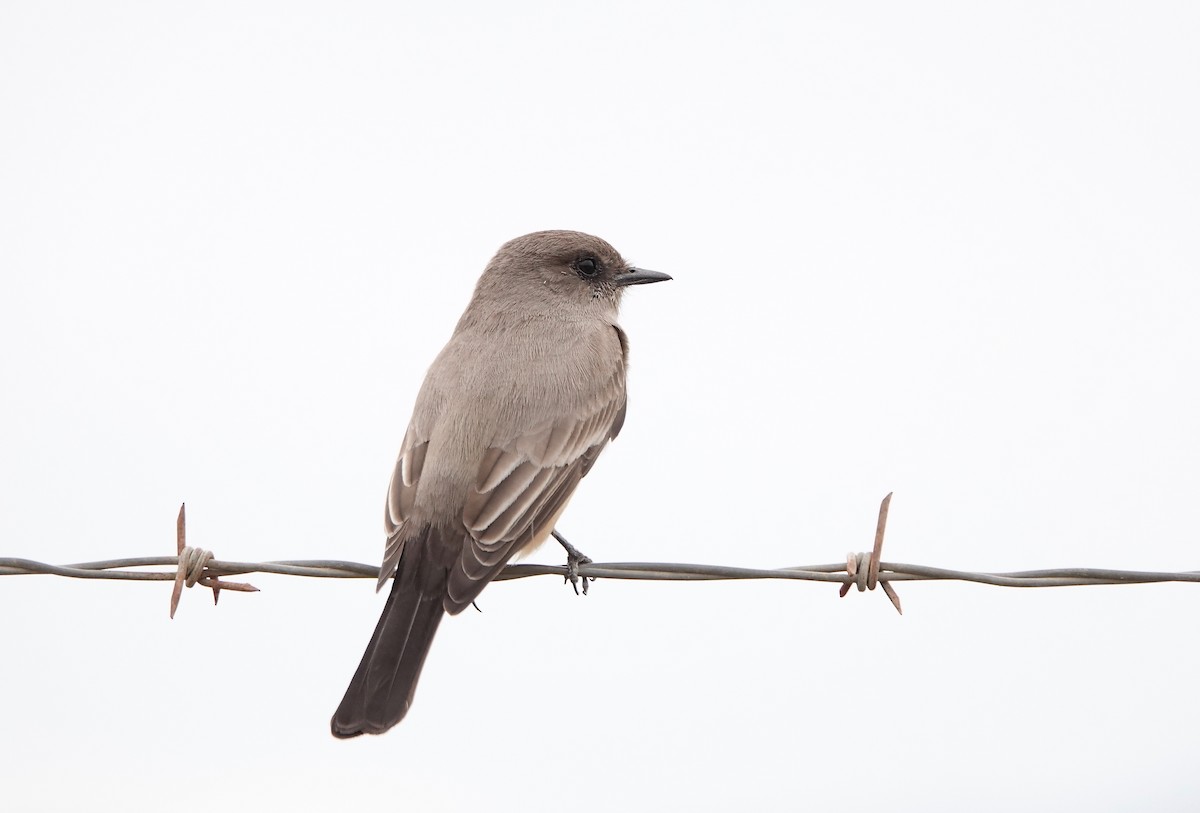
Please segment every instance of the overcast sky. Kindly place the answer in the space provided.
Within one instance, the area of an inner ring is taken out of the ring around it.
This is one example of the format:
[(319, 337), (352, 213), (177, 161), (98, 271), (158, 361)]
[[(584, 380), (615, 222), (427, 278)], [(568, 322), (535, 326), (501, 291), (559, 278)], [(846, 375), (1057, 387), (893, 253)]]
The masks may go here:
[[(383, 495), (417, 390), (491, 254), (508, 238), (549, 227), (591, 231), (674, 282), (630, 291), (621, 320), (631, 340), (629, 417), (558, 525), (596, 561), (677, 561), (769, 567), (835, 562), (870, 546), (879, 499), (895, 490), (885, 559), (978, 571), (1080, 566), (1168, 570), (1199, 568), (1200, 392), (1200, 14), (1192, 3), (65, 3), (8, 1), (0, 12), (0, 553), (58, 563), (174, 552), (174, 514), (187, 501), (191, 542), (230, 560), (329, 558), (379, 562)], [(492, 585), (473, 610), (442, 624), (408, 719), (383, 737), (336, 742), (327, 727), (384, 603), (369, 580), (325, 581), (254, 575), (257, 595), (186, 593), (175, 621), (167, 620), (169, 584), (0, 577), (0, 774), (5, 810), (622, 810), (627, 809), (1196, 810), (1200, 584), (1022, 590), (949, 583), (901, 584), (902, 618), (879, 592), (837, 599), (835, 586), (786, 582), (683, 584), (601, 581), (582, 599), (551, 577)], [(549, 546), (532, 561), (561, 562)]]

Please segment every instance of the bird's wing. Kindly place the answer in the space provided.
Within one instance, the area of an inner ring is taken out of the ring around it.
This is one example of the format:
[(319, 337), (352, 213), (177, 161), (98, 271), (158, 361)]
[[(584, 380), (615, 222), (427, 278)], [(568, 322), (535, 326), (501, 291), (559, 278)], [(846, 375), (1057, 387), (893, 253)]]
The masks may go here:
[(455, 613), (468, 605), (518, 550), (544, 541), (581, 478), (586, 475), (603, 448), (619, 433), (624, 420), (626, 403), (624, 361), (622, 357), (610, 373), (572, 413), (552, 418), (497, 442), (485, 452), (474, 487), (469, 490), (462, 517), (470, 536), (465, 543), (459, 565), (450, 572), (446, 609)]

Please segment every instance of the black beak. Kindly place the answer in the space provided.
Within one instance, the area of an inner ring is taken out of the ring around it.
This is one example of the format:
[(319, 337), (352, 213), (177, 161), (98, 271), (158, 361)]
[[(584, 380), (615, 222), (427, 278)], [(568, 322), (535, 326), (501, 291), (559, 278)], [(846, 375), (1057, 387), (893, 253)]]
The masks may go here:
[(612, 279), (614, 285), (621, 287), (632, 285), (645, 284), (671, 280), (672, 277), (664, 273), (631, 267), (624, 272), (616, 275)]

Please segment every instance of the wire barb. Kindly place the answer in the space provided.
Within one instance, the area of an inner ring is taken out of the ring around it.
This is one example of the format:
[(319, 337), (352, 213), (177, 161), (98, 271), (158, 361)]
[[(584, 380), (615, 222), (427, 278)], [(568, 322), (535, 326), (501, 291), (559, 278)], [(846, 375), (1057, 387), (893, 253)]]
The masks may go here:
[(883, 499), (880, 506), (873, 548), (871, 554), (850, 552), (847, 556), (846, 569), (850, 579), (843, 584), (839, 591), (839, 597), (845, 597), (853, 583), (859, 591), (874, 590), (877, 584), (881, 584), (885, 593), (899, 614), (903, 613), (898, 595), (888, 580), (880, 581), (881, 553), (891, 499), (894, 492), (889, 492)]
[(258, 592), (257, 588), (249, 584), (223, 581), (207, 571), (211, 563), (215, 561), (213, 552), (200, 548), (194, 548), (186, 545), (186, 527), (185, 504), (182, 503), (177, 519), (177, 564), (170, 604), (170, 619), (174, 618), (184, 586), (191, 587), (197, 584), (212, 589), (215, 606), (218, 602), (220, 591), (224, 589), (242, 592)]

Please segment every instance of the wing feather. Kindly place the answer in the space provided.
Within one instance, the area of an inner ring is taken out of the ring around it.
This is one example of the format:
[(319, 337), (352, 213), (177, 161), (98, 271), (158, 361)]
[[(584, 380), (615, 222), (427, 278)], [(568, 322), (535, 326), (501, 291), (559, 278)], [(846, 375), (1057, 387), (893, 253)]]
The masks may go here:
[(536, 474), (507, 505), (502, 513), (494, 518), (477, 538), (482, 546), (489, 547), (497, 542), (511, 539), (524, 527), (528, 527), (528, 523), (518, 524), (528, 511), (540, 498), (545, 492), (549, 483), (559, 475), (561, 468), (536, 469)]
[(512, 473), (515, 468), (520, 465), (523, 459), (520, 454), (513, 452), (507, 452), (502, 448), (494, 447), (488, 450), (480, 467), (480, 475), (482, 482), (479, 487), (482, 491), (489, 492)]

